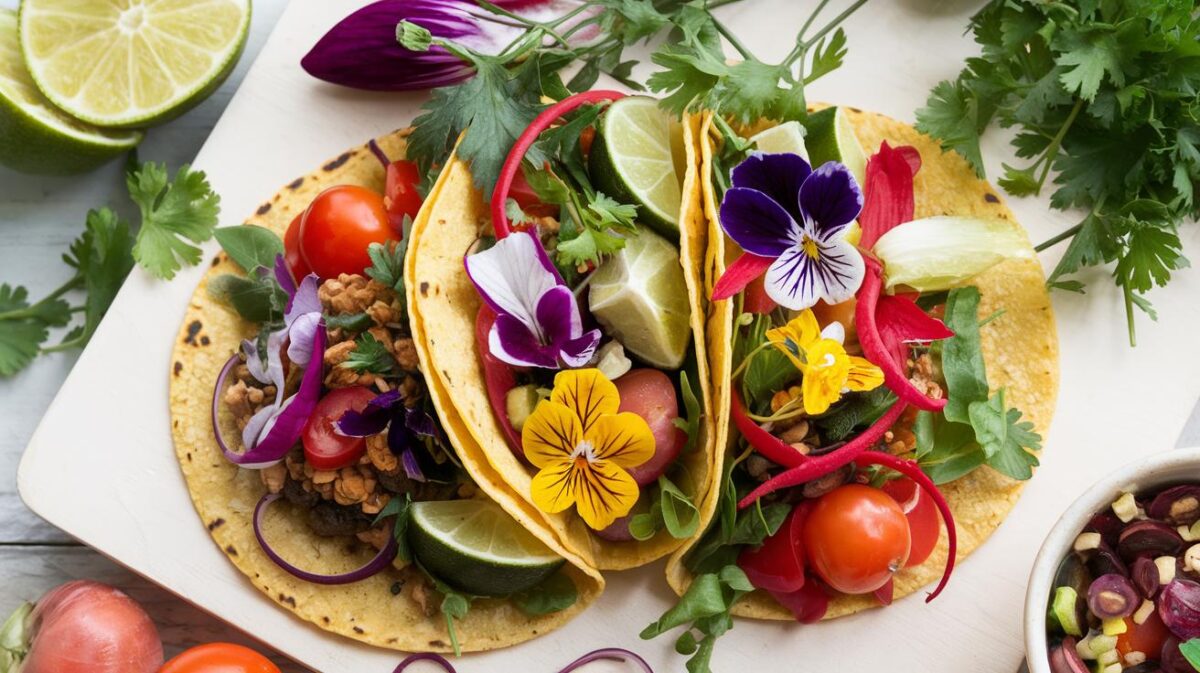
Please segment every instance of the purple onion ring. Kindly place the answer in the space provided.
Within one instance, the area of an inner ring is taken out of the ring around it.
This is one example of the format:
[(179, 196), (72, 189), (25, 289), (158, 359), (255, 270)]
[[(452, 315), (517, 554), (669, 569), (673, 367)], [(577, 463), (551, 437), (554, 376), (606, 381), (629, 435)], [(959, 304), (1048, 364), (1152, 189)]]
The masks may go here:
[(412, 664), (422, 661), (426, 661), (434, 663), (442, 667), (446, 673), (457, 673), (452, 664), (442, 655), (434, 653), (417, 653), (408, 656), (394, 669), (393, 673), (402, 673)]
[(262, 531), (262, 524), (265, 513), (269, 506), (282, 497), (281, 495), (268, 493), (256, 504), (253, 520), (253, 529), (258, 542), (264, 553), (281, 568), (293, 576), (315, 584), (326, 585), (341, 585), (361, 581), (377, 574), (391, 565), (398, 552), (398, 544), (393, 536), (389, 536), (387, 544), (369, 562), (357, 569), (337, 575), (324, 575), (303, 570), (289, 563), (269, 545)]
[[(589, 663), (599, 660), (627, 661), (635, 663), (644, 673), (655, 673), (649, 664), (639, 655), (629, 650), (621, 648), (602, 648), (584, 655), (567, 665), (558, 673), (570, 673)], [(444, 656), (434, 653), (419, 653), (408, 656), (394, 669), (393, 673), (403, 673), (410, 665), (422, 661), (429, 661), (441, 666), (446, 673), (456, 673), (455, 668)]]

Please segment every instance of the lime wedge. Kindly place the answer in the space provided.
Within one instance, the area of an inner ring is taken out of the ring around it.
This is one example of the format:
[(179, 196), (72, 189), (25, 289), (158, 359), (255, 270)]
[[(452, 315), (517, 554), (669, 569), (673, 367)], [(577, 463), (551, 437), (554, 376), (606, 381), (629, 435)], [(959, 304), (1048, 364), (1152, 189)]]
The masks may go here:
[(0, 8), (0, 163), (22, 172), (48, 174), (66, 174), (82, 172), (95, 167), (124, 153), (136, 146), (143, 136), (140, 132), (106, 132), (78, 121), (57, 110), (38, 90), (25, 67), (18, 43), (17, 16), (15, 12)]
[(604, 261), (591, 276), (589, 284), (589, 305), (592, 313), (608, 332), (624, 345), (625, 349), (651, 365), (666, 369), (677, 369), (682, 365), (690, 340), (690, 305), (678, 249), (665, 239), (646, 229), (642, 229), (627, 240), (625, 247)]
[(807, 125), (807, 146), (812, 166), (815, 168), (829, 161), (841, 162), (851, 171), (860, 186), (864, 184), (867, 155), (855, 134), (854, 129), (841, 107), (830, 107), (809, 115)]
[(807, 161), (809, 157), (805, 142), (805, 129), (799, 122), (789, 121), (756, 134), (750, 138), (756, 149), (765, 153), (787, 153), (796, 154), (802, 157)]
[(599, 190), (614, 199), (639, 206), (639, 219), (673, 240), (679, 240), (678, 218), (681, 202), (681, 183), (684, 163), (681, 125), (658, 106), (656, 100), (644, 97), (627, 97), (613, 103), (602, 116), (589, 158), (589, 172)]
[(25, 60), (38, 87), (56, 105), (76, 117), (102, 127), (140, 127), (162, 122), (183, 113), (212, 93), (233, 68), (245, 43), (251, 13), (250, 0), (22, 0), (20, 11), (20, 37)]
[(473, 595), (488, 596), (505, 596), (532, 588), (546, 579), (566, 562), (492, 501), (476, 500), (413, 502), (410, 511), (408, 535), (414, 555), (429, 572), (451, 586)]

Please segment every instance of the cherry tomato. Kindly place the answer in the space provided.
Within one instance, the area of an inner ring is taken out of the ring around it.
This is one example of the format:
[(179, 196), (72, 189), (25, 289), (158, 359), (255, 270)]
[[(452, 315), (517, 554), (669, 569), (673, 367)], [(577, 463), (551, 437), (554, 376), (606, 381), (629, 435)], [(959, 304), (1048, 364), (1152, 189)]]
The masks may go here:
[(907, 478), (900, 478), (887, 481), (883, 487), (884, 492), (896, 500), (907, 517), (910, 529), (911, 539), (910, 553), (905, 567), (914, 567), (926, 561), (938, 543), (941, 531), (940, 516), (932, 499), (917, 486), (915, 482)]
[(382, 196), (367, 188), (351, 185), (342, 185), (330, 188), (318, 195), (303, 214), (300, 229), (300, 251), (304, 261), (320, 278), (334, 278), (343, 273), (360, 275), (371, 263), (367, 251), (369, 244), (397, 240), (397, 235), (391, 224)]
[(628, 470), (636, 482), (644, 486), (657, 480), (678, 456), (687, 438), (685, 433), (673, 423), (680, 416), (675, 388), (667, 375), (657, 369), (633, 369), (614, 381), (620, 396), (619, 412), (633, 412), (647, 421), (655, 440), (655, 453), (647, 462)]
[(1145, 653), (1149, 659), (1157, 659), (1166, 641), (1171, 635), (1155, 609), (1142, 625), (1137, 625), (1131, 617), (1125, 617), (1126, 632), (1117, 636), (1117, 644), (1116, 649), (1123, 659), (1128, 654), (1135, 651)]
[(835, 590), (848, 594), (863, 594), (872, 592), (884, 585), (907, 561), (911, 543), (909, 525), (903, 511), (893, 498), (881, 490), (860, 484), (847, 484), (817, 499), (807, 517), (804, 528), (804, 543), (810, 564), (817, 574)]
[(745, 288), (743, 298), (743, 311), (748, 313), (762, 315), (771, 313), (778, 305), (767, 294), (764, 285), (765, 273), (754, 280)]
[(421, 179), (416, 162), (401, 160), (392, 162), (388, 167), (386, 173), (386, 190), (384, 200), (394, 231), (398, 234), (402, 233), (403, 220), (405, 216), (411, 219), (416, 217), (422, 205), (423, 200), (418, 190)]
[(238, 645), (226, 643), (214, 643), (191, 648), (168, 661), (157, 673), (280, 673), (280, 669), (264, 656), (248, 648)]
[(347, 410), (361, 411), (378, 394), (365, 386), (332, 389), (320, 401), (303, 429), (302, 440), (306, 460), (317, 470), (335, 470), (356, 463), (365, 451), (365, 438), (343, 436), (336, 432), (334, 425)]
[(301, 225), (303, 214), (296, 216), (289, 225), (284, 236), (285, 260), (294, 280), (298, 283), (312, 271), (302, 257), (300, 239)]
[(537, 217), (556, 216), (559, 212), (559, 207), (554, 205), (541, 202), (539, 197), (526, 178), (523, 171), (518, 171), (515, 176), (509, 192), (509, 197), (516, 201), (518, 205), (529, 216)]
[(764, 540), (763, 544), (757, 548), (749, 547), (742, 551), (738, 558), (737, 564), (745, 573), (755, 587), (775, 593), (789, 594), (799, 590), (805, 585), (805, 556), (803, 544), (803, 531), (806, 507), (802, 505), (794, 508), (777, 532)]

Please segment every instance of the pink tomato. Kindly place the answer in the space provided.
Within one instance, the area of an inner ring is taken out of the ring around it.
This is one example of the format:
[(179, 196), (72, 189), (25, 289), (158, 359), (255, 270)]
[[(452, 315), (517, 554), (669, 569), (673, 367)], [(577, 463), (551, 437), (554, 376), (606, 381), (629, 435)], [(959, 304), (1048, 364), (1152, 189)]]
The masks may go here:
[(679, 416), (677, 396), (671, 380), (667, 375), (657, 369), (633, 369), (614, 381), (620, 396), (619, 411), (635, 413), (647, 421), (655, 440), (655, 454), (645, 463), (629, 470), (636, 482), (643, 486), (654, 482), (665, 472), (678, 456), (687, 439), (686, 433), (677, 428), (674, 422)]

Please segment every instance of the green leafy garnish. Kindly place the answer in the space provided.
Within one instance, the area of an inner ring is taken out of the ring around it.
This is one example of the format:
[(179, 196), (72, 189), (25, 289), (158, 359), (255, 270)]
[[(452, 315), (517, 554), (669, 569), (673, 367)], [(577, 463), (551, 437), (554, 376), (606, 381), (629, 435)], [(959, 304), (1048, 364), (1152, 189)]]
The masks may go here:
[(1198, 671), (1200, 671), (1200, 638), (1194, 638), (1180, 644), (1179, 648), (1181, 653), (1188, 662)]
[(350, 332), (359, 332), (370, 328), (373, 324), (373, 320), (369, 314), (360, 312), (360, 313), (349, 314), (329, 315), (324, 316), (326, 327), (331, 330), (336, 329), (341, 329)]
[(405, 216), (402, 225), (402, 236), (400, 241), (386, 244), (378, 243), (373, 243), (368, 246), (368, 255), (373, 264), (365, 270), (366, 275), (374, 280), (395, 290), (404, 311), (406, 312), (406, 296), (404, 278), (404, 264), (411, 236), (412, 223), (410, 218)]
[(142, 165), (127, 176), (127, 185), (131, 199), (140, 207), (141, 223), (133, 249), (133, 258), (153, 275), (163, 279), (171, 279), (183, 265), (195, 265), (200, 261), (201, 251), (195, 244), (203, 242), (212, 237), (220, 210), (219, 205), (220, 199), (212, 190), (204, 173), (192, 171), (188, 165), (182, 166), (170, 181), (165, 165), (149, 162)]
[(340, 364), (341, 367), (362, 373), (370, 373), (388, 375), (395, 371), (396, 361), (385, 345), (381, 342), (370, 332), (364, 332), (355, 339), (355, 348), (348, 355), (346, 360)]
[(537, 616), (555, 613), (570, 608), (578, 601), (578, 589), (568, 575), (562, 572), (558, 572), (536, 586), (526, 591), (518, 593), (512, 596), (513, 603), (524, 613), (529, 616)]
[(273, 269), (277, 256), (284, 254), (284, 246), (282, 240), (273, 232), (263, 227), (251, 225), (217, 228), (213, 233), (218, 242), (231, 259), (249, 273), (254, 273), (258, 268)]
[(389, 518), (393, 518), (392, 529), (392, 535), (398, 546), (397, 558), (405, 562), (411, 561), (413, 557), (408, 541), (407, 532), (412, 501), (411, 494), (405, 494), (403, 498), (396, 496), (392, 497), (372, 522), (372, 527), (382, 524)]
[(727, 565), (716, 572), (697, 575), (677, 604), (666, 612), (655, 622), (645, 628), (639, 636), (643, 639), (652, 639), (670, 630), (683, 626), (688, 628), (676, 639), (676, 651), (690, 656), (685, 668), (691, 673), (708, 673), (716, 640), (733, 627), (731, 611), (735, 603), (744, 595), (755, 589), (742, 570), (737, 565)]
[[(658, 493), (648, 512), (636, 514), (630, 519), (629, 527), (631, 535), (638, 540), (647, 540), (653, 537), (659, 530), (666, 529), (674, 539), (688, 539), (695, 535), (699, 526), (700, 514), (697, 506), (688, 495), (681, 490), (669, 479), (664, 475), (657, 480)], [(654, 497), (652, 493), (648, 493), (647, 497)]]
[(271, 275), (258, 275), (244, 276), (236, 274), (221, 274), (208, 281), (207, 290), (210, 297), (233, 308), (247, 322), (273, 324), (282, 322), (288, 297)]
[(699, 399), (699, 388), (692, 385), (687, 369), (680, 371), (680, 389), (685, 412), (685, 416), (674, 420), (674, 425), (685, 433), (688, 438), (683, 449), (685, 453), (695, 450), (700, 439), (700, 423), (703, 416), (703, 412)]

